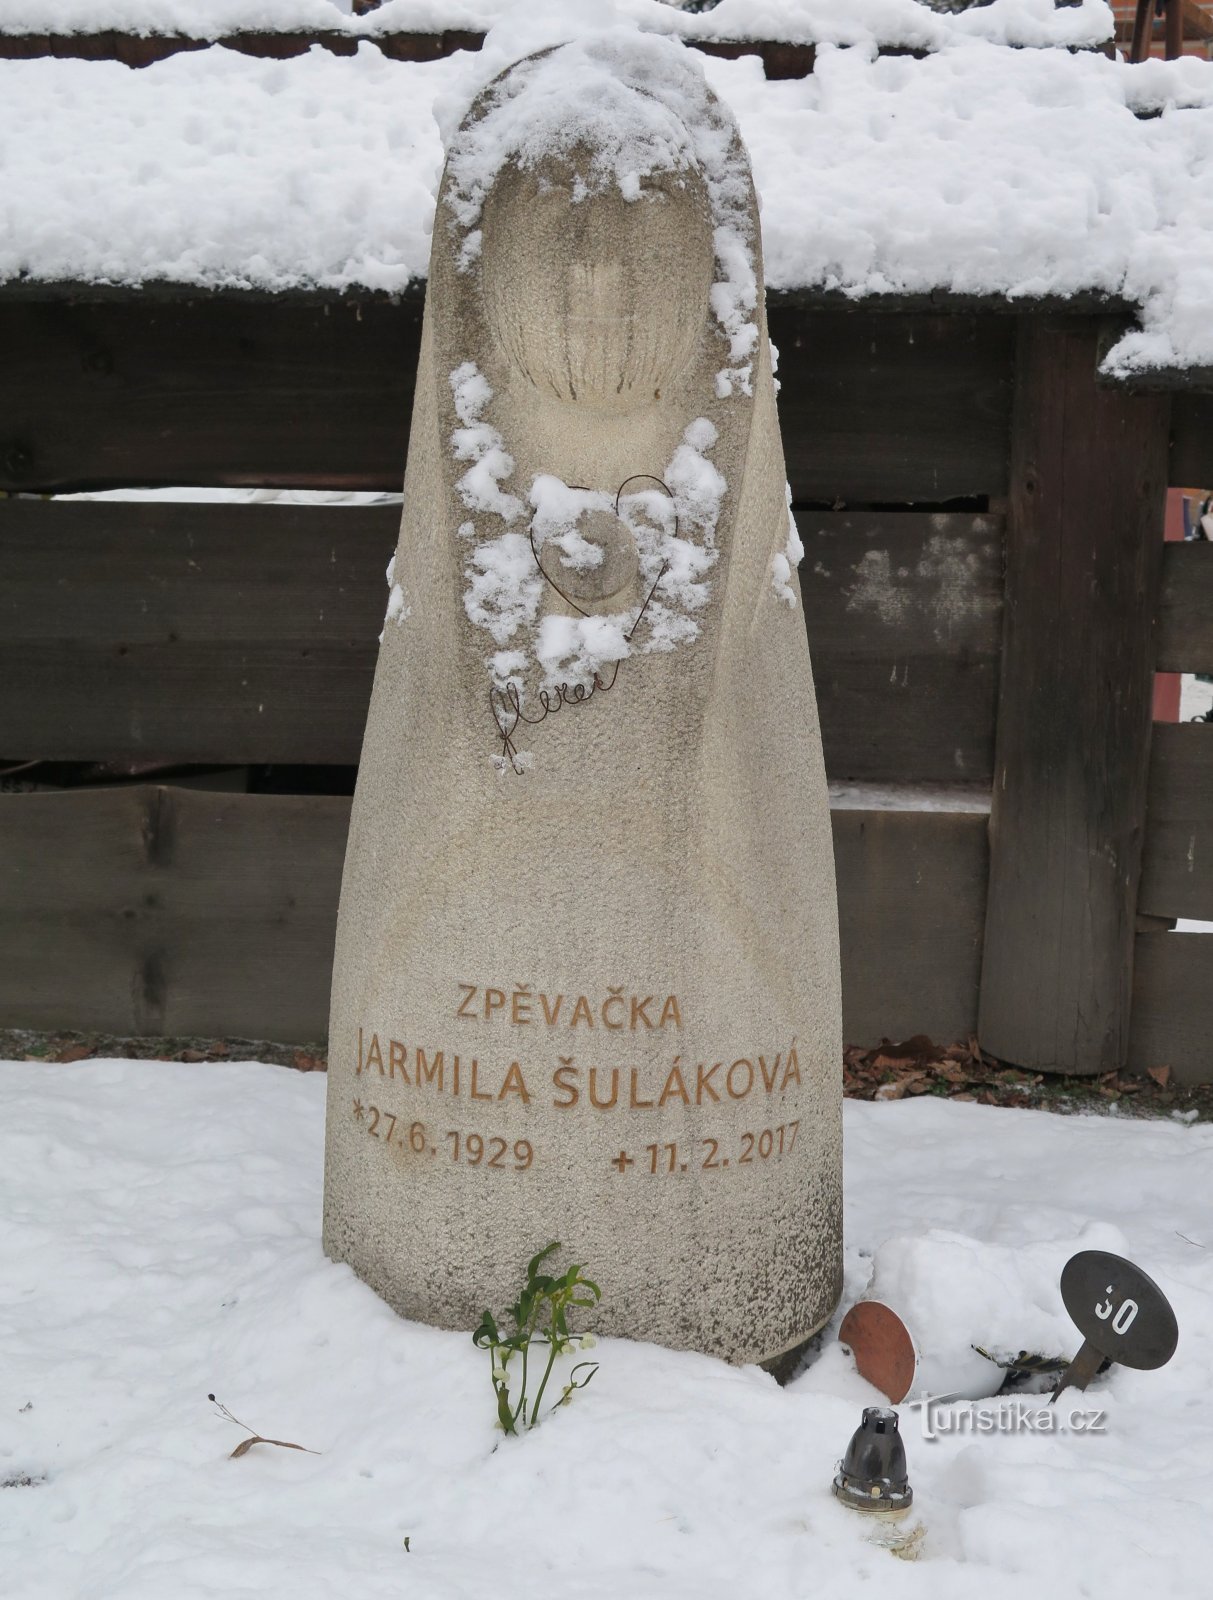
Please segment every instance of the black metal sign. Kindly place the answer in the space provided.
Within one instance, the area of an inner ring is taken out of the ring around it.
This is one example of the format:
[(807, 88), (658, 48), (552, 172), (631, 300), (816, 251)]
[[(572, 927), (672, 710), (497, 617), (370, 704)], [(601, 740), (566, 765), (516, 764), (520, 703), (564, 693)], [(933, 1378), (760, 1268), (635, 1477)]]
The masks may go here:
[(1084, 1251), (1071, 1258), (1062, 1271), (1061, 1290), (1064, 1305), (1084, 1338), (1081, 1349), (1060, 1377), (1053, 1399), (1070, 1385), (1083, 1390), (1106, 1360), (1145, 1370), (1160, 1367), (1170, 1361), (1178, 1342), (1178, 1328), (1175, 1315), (1163, 1292), (1146, 1273), (1125, 1259), (1103, 1251)]

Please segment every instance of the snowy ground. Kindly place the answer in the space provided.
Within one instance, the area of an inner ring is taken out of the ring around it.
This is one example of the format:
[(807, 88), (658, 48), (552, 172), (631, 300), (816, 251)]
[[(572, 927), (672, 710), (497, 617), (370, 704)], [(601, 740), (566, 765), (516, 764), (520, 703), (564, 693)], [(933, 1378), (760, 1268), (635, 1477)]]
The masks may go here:
[[(911, 1474), (927, 1535), (921, 1560), (903, 1564), (869, 1543), (867, 1524), (832, 1500), (828, 1482), (863, 1404), (875, 1399), (834, 1340), (791, 1388), (703, 1357), (604, 1339), (595, 1384), (528, 1438), (503, 1442), (495, 1432), (486, 1359), (467, 1338), (402, 1322), (318, 1247), (324, 1079), (254, 1064), (186, 1066), (122, 1061), (68, 1065), (0, 1064), (0, 1257), (0, 1483), (0, 1568), (6, 1600), (308, 1600), (348, 1595), (520, 1600), (539, 1591), (580, 1600), (746, 1600), (855, 1595), (961, 1597), (1208, 1595), (1213, 1485), (1213, 1355), (1205, 1333), (1213, 1310), (1213, 1127), (1006, 1111), (953, 1102), (847, 1103), (847, 1301), (864, 1289), (874, 1248), (901, 1275), (928, 1343), (962, 1360), (970, 1336), (1002, 1346), (1077, 1343), (1056, 1291), (1061, 1265), (1076, 1248), (1106, 1248), (1133, 1256), (1171, 1296), (1182, 1333), (1174, 1362), (1155, 1374), (1115, 1369), (1084, 1400), (1108, 1414), (1102, 1435), (1018, 1433), (922, 1438), (921, 1414), (902, 1408)], [(313, 1447), (318, 1456), (262, 1447), (229, 1461), (241, 1434), (211, 1413), (208, 1389), (261, 1432)]]

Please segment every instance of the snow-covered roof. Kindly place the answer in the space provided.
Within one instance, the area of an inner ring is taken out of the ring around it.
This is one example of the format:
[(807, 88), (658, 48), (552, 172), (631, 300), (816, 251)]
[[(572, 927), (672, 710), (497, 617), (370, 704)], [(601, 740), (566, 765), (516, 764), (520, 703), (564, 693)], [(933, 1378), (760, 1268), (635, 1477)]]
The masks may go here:
[[(615, 0), (614, 12), (644, 29), (694, 39), (761, 40), (794, 43), (875, 44), (893, 48), (937, 49), (954, 39), (980, 38), (996, 43), (1024, 46), (1095, 46), (1113, 38), (1114, 16), (1106, 0), (1081, 0), (1056, 7), (1055, 0), (995, 0), (966, 12), (936, 12), (920, 0), (722, 0), (709, 12), (684, 11), (677, 0)], [(240, 31), (338, 31), (367, 36), (396, 31), (487, 30), (516, 8), (517, 0), (385, 0), (376, 10), (353, 16), (351, 0), (1, 0), (0, 33), (87, 33), (114, 29), (141, 35), (178, 33), (212, 40)], [(601, 13), (604, 8), (590, 0), (567, 0), (565, 12)]]
[[(692, 57), (738, 118), (762, 201), (767, 284), (777, 289), (820, 288), (851, 296), (936, 293), (1035, 298), (1099, 292), (1141, 305), (1141, 325), (1114, 348), (1110, 371), (1213, 364), (1213, 64), (1192, 58), (1131, 66), (1090, 51), (1007, 48), (959, 30), (981, 18), (1079, 18), (1108, 10), (1103, 4), (1052, 10), (1051, 0), (1002, 0), (961, 16), (939, 17), (913, 0), (753, 0), (753, 16), (811, 17), (862, 12), (870, 24), (911, 11), (951, 31), (928, 56), (878, 54), (872, 40), (846, 48), (819, 42), (814, 72), (799, 80), (766, 81), (759, 58)], [(0, 280), (170, 281), (215, 287), (403, 289), (426, 274), (434, 192), (443, 157), (438, 119), (450, 126), (483, 83), (510, 60), (570, 32), (570, 7), (525, 2), (491, 31), (484, 49), (424, 63), (390, 61), (369, 41), (347, 58), (316, 49), (286, 62), (217, 49), (180, 54), (136, 72), (116, 63), (44, 59), (0, 63)], [(581, 22), (656, 13), (702, 25), (735, 4), (692, 18), (649, 0), (574, 8)], [(92, 17), (120, 12), (199, 13), (185, 0), (89, 0)], [(289, 10), (342, 16), (334, 0), (280, 0), (279, 18)], [(215, 0), (208, 12), (250, 14), (270, 0)], [(421, 10), (420, 0), (391, 0), (365, 21)], [(444, 15), (488, 0), (431, 0)], [(55, 0), (57, 14), (83, 12), (85, 0)], [(33, 16), (37, 0), (9, 0), (10, 11)]]

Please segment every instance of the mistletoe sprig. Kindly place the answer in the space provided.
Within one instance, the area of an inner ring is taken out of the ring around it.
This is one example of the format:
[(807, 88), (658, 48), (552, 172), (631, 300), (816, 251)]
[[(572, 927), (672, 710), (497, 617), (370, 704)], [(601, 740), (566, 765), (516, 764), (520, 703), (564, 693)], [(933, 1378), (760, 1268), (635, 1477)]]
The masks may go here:
[[(491, 1379), (496, 1401), (498, 1423), (506, 1435), (514, 1435), (537, 1425), (541, 1418), (541, 1407), (557, 1357), (593, 1346), (592, 1336), (570, 1332), (566, 1321), (570, 1310), (591, 1309), (601, 1300), (600, 1286), (583, 1276), (583, 1268), (576, 1263), (558, 1278), (542, 1272), (540, 1267), (561, 1245), (553, 1241), (529, 1261), (525, 1283), (518, 1299), (505, 1315), (513, 1322), (513, 1333), (503, 1333), (491, 1311), (486, 1310), (472, 1338), (476, 1347), (490, 1351)], [(576, 1363), (548, 1412), (568, 1403), (575, 1392), (587, 1386), (598, 1369), (598, 1362), (585, 1361)], [(532, 1401), (528, 1388), (532, 1343), (539, 1360), (546, 1345), (546, 1366)], [(517, 1401), (512, 1401), (510, 1392), (511, 1362), (519, 1357)]]

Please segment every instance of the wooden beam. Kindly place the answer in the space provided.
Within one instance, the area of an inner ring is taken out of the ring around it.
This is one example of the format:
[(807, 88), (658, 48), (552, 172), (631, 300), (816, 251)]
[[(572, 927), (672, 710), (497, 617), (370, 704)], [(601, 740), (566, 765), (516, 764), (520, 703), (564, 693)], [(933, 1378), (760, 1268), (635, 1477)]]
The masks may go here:
[(1152, 19), (1154, 0), (1137, 0), (1133, 26), (1130, 59), (1131, 63), (1139, 63), (1148, 55), (1152, 25)]
[[(27, 286), (0, 301), (0, 490), (42, 492), (135, 485), (243, 485), (399, 489), (403, 476), (422, 307), (422, 288), (395, 303), (382, 297), (192, 295), (163, 288), (116, 298), (29, 298)], [(770, 327), (782, 354), (780, 410), (789, 476), (797, 503), (926, 504), (1005, 493), (1014, 317), (880, 312), (833, 306), (813, 308), (772, 304)]]
[(1162, 583), (1159, 601), (1157, 666), (1160, 671), (1213, 673), (1213, 542), (1201, 541), (1169, 542), (1164, 546)]
[(386, 601), (385, 569), (396, 544), (400, 508), (0, 500), (0, 757), (11, 760), (114, 760), (128, 757), (186, 763), (300, 762), (357, 763)]
[(440, 59), (461, 50), (480, 50), (484, 37), (483, 31), (451, 30), (442, 33), (398, 32), (370, 36), (334, 29), (309, 31), (241, 30), (214, 39), (177, 33), (131, 34), (114, 29), (95, 32), (0, 34), (0, 59), (21, 60), (45, 58), (119, 62), (131, 68), (144, 68), (183, 52), (222, 48), (262, 59), (292, 59), (315, 47), (336, 55), (353, 56), (361, 43), (373, 45), (393, 60), (423, 62)]
[[(1115, 26), (1115, 35), (1117, 43), (1130, 44), (1129, 60), (1134, 64), (1148, 58), (1154, 23), (1155, 0), (1138, 0), (1132, 23), (1117, 19)], [(1207, 0), (1182, 0), (1182, 38), (1187, 41), (1203, 42), (1213, 39), (1213, 17), (1210, 13)]]
[[(215, 47), (261, 58), (290, 59), (318, 47), (336, 55), (353, 56), (361, 45), (373, 47), (394, 61), (426, 62), (443, 58), (460, 51), (479, 51), (484, 44), (483, 30), (446, 30), (442, 32), (385, 32), (369, 35), (334, 29), (303, 32), (242, 30), (212, 40), (180, 34), (130, 35), (115, 30), (93, 33), (0, 34), (0, 60), (48, 58), (120, 62), (132, 68), (146, 67), (178, 53)], [(801, 78), (813, 72), (816, 47), (811, 44), (756, 40), (686, 39), (688, 46), (708, 55), (733, 59), (746, 54), (761, 57), (767, 79)]]
[[(109, 501), (0, 500), (0, 760), (357, 763), (386, 598), (384, 571), (396, 541), (400, 509)], [(1002, 530), (1000, 518), (895, 513), (803, 513), (798, 521), (808, 549), (802, 584), (829, 774), (838, 780), (990, 783), (1000, 626)]]
[(800, 512), (796, 519), (806, 551), (801, 580), (828, 774), (834, 780), (991, 784), (995, 707), (1001, 639), (1003, 518), (898, 512)]
[(1178, 1084), (1205, 1084), (1213, 1082), (1213, 1054), (1208, 1043), (1213, 1035), (1213, 934), (1172, 932), (1139, 934), (1136, 939), (1133, 1017), (1128, 1066), (1141, 1073), (1152, 1067), (1168, 1066)]
[(402, 484), (420, 329), (421, 301), (394, 304), (374, 298), (263, 303), (238, 297), (159, 299), (135, 295), (118, 303), (0, 302), (0, 490), (48, 492), (125, 486), (208, 485), (399, 489)]
[(1213, 41), (1213, 19), (1206, 0), (1182, 0), (1183, 8), (1183, 23), (1184, 39), (1198, 41)]
[(1141, 913), (1168, 918), (1179, 917), (1213, 921), (1213, 726), (1206, 724), (1154, 724), (1151, 754), (1141, 886), (1138, 904)]
[(1175, 393), (1172, 405), (1172, 432), (1168, 483), (1178, 487), (1213, 487), (1213, 393)]
[(1165, 58), (1170, 60), (1179, 58), (1183, 53), (1185, 10), (1183, 0), (1165, 0), (1164, 24), (1165, 40)]
[(844, 1036), (848, 1044), (872, 1046), (884, 1038), (900, 1040), (921, 1032), (943, 1044), (975, 1033), (988, 860), (987, 818), (979, 814), (936, 812), (833, 810), (832, 816), (839, 899)]
[[(144, 785), (60, 793), (0, 795), (0, 1025), (134, 1034), (201, 1035), (313, 1041), (326, 1031), (331, 955), (350, 801), (344, 798), (217, 794)], [(970, 1033), (975, 1015), (986, 856), (985, 818), (981, 815), (843, 810), (833, 816), (841, 911), (844, 1008), (848, 1041), (864, 1045), (925, 1031), (944, 1041)]]
[(0, 33), (0, 60), (28, 60), (45, 58), (119, 62), (130, 67), (144, 67), (178, 53), (209, 48), (211, 41), (174, 35), (139, 36), (108, 30), (94, 33)]
[(223, 1035), (292, 1041), (320, 1039), (326, 1031), (330, 965), (349, 805), (347, 798), (237, 795), (143, 786), (0, 797), (0, 1014), (10, 1026), (155, 1035)]
[(1025, 319), (1021, 329), (1013, 426), (1003, 643), (991, 826), (991, 866), (981, 990), (980, 1036), (990, 1053), (1026, 1067), (1085, 1074), (1122, 1067), (1127, 1059), (1135, 913), (1145, 812), (1168, 419), (1166, 396), (1128, 394), (1095, 386), (1098, 326), (1089, 320)]
[(937, 506), (960, 497), (1005, 495), (1015, 320), (990, 313), (980, 315), (879, 312), (864, 308), (811, 310), (773, 304), (769, 316), (770, 334), (780, 353), (780, 418), (789, 478), (797, 504), (851, 502), (864, 506), (924, 503)]

